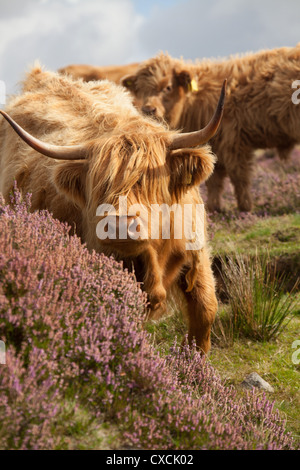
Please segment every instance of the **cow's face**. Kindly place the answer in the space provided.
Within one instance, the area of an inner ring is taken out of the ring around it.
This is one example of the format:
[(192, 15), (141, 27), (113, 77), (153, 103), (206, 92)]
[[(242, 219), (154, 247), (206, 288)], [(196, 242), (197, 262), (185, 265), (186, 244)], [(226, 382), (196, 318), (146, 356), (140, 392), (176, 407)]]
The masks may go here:
[(144, 114), (149, 115), (159, 120), (165, 120), (171, 127), (176, 128), (180, 118), (187, 95), (192, 89), (192, 79), (188, 70), (179, 70), (171, 63), (164, 63), (160, 69), (160, 61), (155, 61), (155, 67), (150, 64), (140, 68), (135, 75), (127, 76), (122, 79), (122, 85), (131, 91), (134, 97), (134, 102), (137, 108), (141, 110)]
[[(170, 221), (168, 212), (163, 216), (158, 214), (163, 206), (167, 209), (181, 206), (190, 190), (208, 178), (213, 170), (214, 158), (208, 145), (197, 149), (171, 149), (167, 141), (155, 143), (154, 137), (151, 150), (144, 149), (144, 155), (138, 156), (128, 144), (128, 136), (114, 143), (108, 156), (112, 165), (114, 160), (116, 175), (111, 175), (108, 167), (98, 165), (97, 155), (91, 157), (88, 161), (59, 163), (53, 170), (53, 181), (58, 191), (63, 194), (80, 208), (84, 220), (86, 240), (90, 246), (99, 251), (106, 249), (121, 256), (135, 256), (143, 252), (146, 244), (163, 236), (164, 231), (168, 232)], [(119, 154), (121, 148), (125, 150), (119, 159), (115, 161), (114, 151)]]

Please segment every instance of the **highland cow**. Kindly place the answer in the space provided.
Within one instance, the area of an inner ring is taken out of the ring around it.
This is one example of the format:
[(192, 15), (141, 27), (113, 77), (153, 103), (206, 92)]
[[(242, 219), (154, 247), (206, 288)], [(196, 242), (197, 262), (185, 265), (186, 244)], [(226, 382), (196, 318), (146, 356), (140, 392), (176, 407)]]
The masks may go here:
[(94, 81), (107, 79), (116, 83), (119, 84), (121, 83), (121, 79), (126, 75), (134, 73), (137, 69), (139, 64), (137, 63), (126, 64), (128, 65), (104, 66), (97, 66), (81, 64), (76, 64), (67, 66), (59, 69), (58, 72), (62, 74), (66, 74), (76, 79), (80, 78), (84, 81)]
[[(213, 172), (214, 157), (209, 146), (203, 145), (216, 133), (222, 116), (225, 93), (224, 84), (218, 105), (212, 118), (205, 128), (195, 132), (183, 134), (176, 131), (171, 131), (161, 124), (141, 115), (133, 105), (130, 94), (122, 87), (107, 81), (86, 83), (36, 67), (30, 73), (24, 83), (23, 93), (10, 101), (0, 123), (0, 189), (7, 201), (15, 181), (23, 194), (32, 193), (32, 210), (48, 209), (54, 217), (73, 226), (88, 248), (105, 253), (136, 267), (138, 280), (142, 282), (150, 303), (149, 318), (159, 318), (165, 308), (167, 293), (175, 284), (184, 289), (188, 304), (188, 337), (190, 342), (195, 338), (197, 346), (205, 353), (210, 349), (210, 330), (217, 308), (214, 283), (206, 237), (205, 217), (203, 221), (204, 240), (202, 245), (194, 250), (187, 250), (185, 234), (180, 239), (174, 236), (175, 229), (170, 218), (170, 237), (165, 239), (160, 234), (156, 237), (129, 237), (140, 214), (136, 213), (123, 216), (119, 202), (121, 197), (126, 198), (129, 206), (139, 203), (148, 208), (153, 205), (172, 207), (175, 203), (183, 209), (187, 204), (194, 209), (203, 204), (197, 186)], [(99, 237), (97, 230), (104, 219), (107, 224), (106, 231), (115, 230), (117, 237)], [(110, 226), (109, 207), (115, 208), (114, 221)], [(194, 210), (191, 222), (196, 222)], [(119, 235), (125, 229), (126, 237)], [(100, 214), (99, 207), (106, 209)]]
[(220, 61), (206, 60), (194, 63), (172, 58), (167, 54), (161, 54), (140, 64), (136, 73), (123, 78), (122, 82), (134, 95), (139, 106), (144, 113), (160, 119), (165, 119), (173, 129), (180, 129), (187, 133), (201, 127), (206, 122), (218, 100), (218, 91), (224, 79), (228, 79), (226, 107), (219, 132), (211, 141), (212, 148), (217, 157), (217, 161), (214, 172), (206, 183), (208, 195), (207, 206), (210, 211), (221, 210), (221, 198), (225, 176), (228, 175), (233, 185), (238, 205), (240, 211), (250, 211), (252, 207), (250, 191), (254, 149), (276, 148), (281, 158), (286, 159), (295, 144), (300, 143), (300, 107), (292, 103), (292, 84), (300, 75), (300, 47), (268, 50)]

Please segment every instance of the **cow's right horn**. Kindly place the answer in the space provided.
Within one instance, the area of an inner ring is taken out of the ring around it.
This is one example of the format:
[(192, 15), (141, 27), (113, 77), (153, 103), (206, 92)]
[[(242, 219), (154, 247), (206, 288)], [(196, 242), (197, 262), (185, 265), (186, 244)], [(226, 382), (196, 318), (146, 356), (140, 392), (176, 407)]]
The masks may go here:
[(61, 160), (78, 160), (86, 158), (86, 149), (82, 145), (66, 146), (61, 146), (45, 143), (36, 138), (32, 136), (20, 126), (4, 111), (0, 109), (0, 112), (3, 116), (9, 123), (19, 136), (31, 147), (38, 152), (48, 157)]
[(211, 120), (206, 127), (200, 130), (192, 132), (186, 133), (177, 134), (173, 137), (173, 141), (171, 142), (170, 149), (172, 150), (198, 146), (206, 143), (214, 136), (218, 129), (222, 118), (223, 114), (226, 92), (227, 79), (225, 79), (222, 88), (218, 104), (215, 112)]

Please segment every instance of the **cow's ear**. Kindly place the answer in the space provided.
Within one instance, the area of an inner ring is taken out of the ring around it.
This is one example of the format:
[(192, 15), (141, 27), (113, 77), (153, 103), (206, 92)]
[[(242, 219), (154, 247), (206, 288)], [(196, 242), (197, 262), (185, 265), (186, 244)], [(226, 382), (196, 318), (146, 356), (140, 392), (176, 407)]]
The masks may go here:
[(177, 198), (185, 192), (191, 187), (197, 185), (197, 186), (209, 178), (213, 171), (215, 160), (215, 156), (213, 155), (209, 146), (202, 146), (204, 147), (193, 149), (186, 149), (174, 150), (169, 153), (167, 159), (170, 171), (170, 191), (175, 194)]
[(176, 71), (175, 76), (178, 86), (180, 86), (184, 88), (185, 92), (187, 92), (191, 90), (192, 79), (190, 74), (189, 72), (184, 70), (184, 71), (177, 72)]
[(132, 92), (135, 92), (136, 90), (136, 77), (133, 75), (126, 75), (128, 76), (124, 76), (121, 80), (121, 84), (126, 88)]
[(53, 181), (58, 191), (62, 193), (71, 201), (77, 205), (82, 208), (86, 205), (85, 191), (86, 181), (86, 177), (88, 166), (87, 161), (75, 161), (73, 162), (69, 161), (64, 163), (58, 164), (55, 169), (53, 175)]

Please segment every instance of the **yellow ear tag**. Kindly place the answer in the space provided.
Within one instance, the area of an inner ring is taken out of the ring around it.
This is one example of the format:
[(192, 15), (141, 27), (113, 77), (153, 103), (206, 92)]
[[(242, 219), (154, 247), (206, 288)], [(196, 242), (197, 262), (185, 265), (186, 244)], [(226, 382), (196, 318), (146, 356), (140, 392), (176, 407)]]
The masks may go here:
[(197, 83), (195, 79), (194, 78), (191, 82), (190, 86), (191, 90), (191, 91), (195, 92), (199, 90), (198, 89)]
[(191, 173), (190, 173), (186, 175), (185, 181), (185, 185), (189, 186), (192, 182), (192, 177), (193, 177)]

